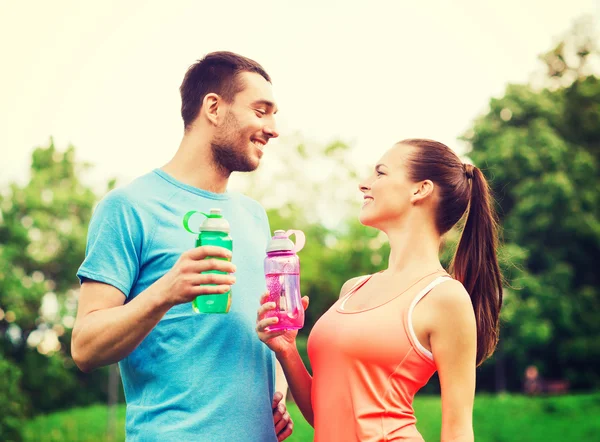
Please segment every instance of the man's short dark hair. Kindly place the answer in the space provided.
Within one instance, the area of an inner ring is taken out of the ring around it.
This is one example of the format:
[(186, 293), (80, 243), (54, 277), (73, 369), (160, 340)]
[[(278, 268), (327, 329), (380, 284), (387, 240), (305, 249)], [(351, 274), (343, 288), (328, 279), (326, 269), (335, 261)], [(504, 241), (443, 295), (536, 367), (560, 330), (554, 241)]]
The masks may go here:
[(215, 93), (221, 96), (226, 102), (231, 103), (235, 95), (244, 88), (244, 84), (239, 80), (238, 75), (243, 72), (252, 72), (260, 74), (266, 81), (271, 82), (270, 78), (261, 65), (250, 59), (231, 52), (221, 51), (210, 53), (189, 67), (180, 88), (182, 103), (181, 111), (186, 131), (198, 115), (205, 96), (209, 93)]

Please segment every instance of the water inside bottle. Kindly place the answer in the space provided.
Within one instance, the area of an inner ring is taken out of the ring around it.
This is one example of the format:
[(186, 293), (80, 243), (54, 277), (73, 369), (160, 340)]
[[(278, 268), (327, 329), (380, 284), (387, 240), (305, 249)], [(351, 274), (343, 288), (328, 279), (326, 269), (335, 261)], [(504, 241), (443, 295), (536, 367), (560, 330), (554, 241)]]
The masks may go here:
[(300, 300), (299, 285), (299, 273), (289, 274), (274, 273), (266, 275), (266, 280), (267, 288), (270, 294), (268, 301), (275, 303), (276, 308), (268, 312), (266, 316), (271, 317), (277, 316), (279, 320), (277, 324), (269, 326), (269, 329), (273, 331), (285, 329), (298, 329), (303, 326), (304, 318), (304, 311)]

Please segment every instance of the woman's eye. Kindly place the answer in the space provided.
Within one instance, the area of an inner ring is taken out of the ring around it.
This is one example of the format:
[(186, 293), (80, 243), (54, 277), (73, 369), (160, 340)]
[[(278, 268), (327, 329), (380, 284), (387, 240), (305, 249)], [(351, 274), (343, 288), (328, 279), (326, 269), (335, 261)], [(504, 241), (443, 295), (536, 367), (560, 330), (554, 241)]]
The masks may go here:
[(381, 171), (377, 170), (376, 173), (377, 176), (381, 176), (384, 175)]

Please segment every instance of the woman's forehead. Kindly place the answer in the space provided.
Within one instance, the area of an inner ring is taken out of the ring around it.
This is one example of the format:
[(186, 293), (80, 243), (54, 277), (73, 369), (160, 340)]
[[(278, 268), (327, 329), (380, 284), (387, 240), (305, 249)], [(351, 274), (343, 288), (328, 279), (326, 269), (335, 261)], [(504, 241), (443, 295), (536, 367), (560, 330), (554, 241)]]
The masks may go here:
[(387, 151), (379, 160), (376, 164), (382, 164), (390, 168), (403, 167), (407, 160), (413, 148), (412, 146), (401, 144), (396, 144)]

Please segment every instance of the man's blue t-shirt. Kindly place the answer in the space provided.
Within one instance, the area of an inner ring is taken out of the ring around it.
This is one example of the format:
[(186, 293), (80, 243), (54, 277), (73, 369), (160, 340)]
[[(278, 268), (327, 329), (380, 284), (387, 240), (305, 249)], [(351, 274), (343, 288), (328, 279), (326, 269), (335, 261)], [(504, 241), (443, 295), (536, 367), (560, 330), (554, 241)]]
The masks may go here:
[(112, 285), (124, 293), (128, 303), (170, 270), (184, 251), (195, 247), (195, 236), (183, 229), (183, 216), (192, 209), (208, 213), (211, 208), (220, 208), (224, 217), (230, 224), (233, 243), (233, 262), (236, 266), (236, 282), (232, 287), (232, 304), (228, 314), (195, 314), (190, 303), (174, 306), (131, 354), (119, 363), (127, 404), (126, 431), (128, 441), (222, 441), (259, 442), (276, 440), (271, 405), (274, 392), (274, 360), (272, 352), (258, 339), (255, 331), (256, 317), (260, 296), (266, 290), (263, 267), (266, 245), (270, 235), (268, 220), (264, 209), (255, 201), (238, 193), (215, 194), (181, 183), (159, 169), (137, 179), (127, 186), (111, 191), (95, 209), (89, 228), (86, 256), (77, 274), (81, 281), (88, 279)]

